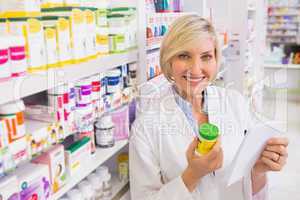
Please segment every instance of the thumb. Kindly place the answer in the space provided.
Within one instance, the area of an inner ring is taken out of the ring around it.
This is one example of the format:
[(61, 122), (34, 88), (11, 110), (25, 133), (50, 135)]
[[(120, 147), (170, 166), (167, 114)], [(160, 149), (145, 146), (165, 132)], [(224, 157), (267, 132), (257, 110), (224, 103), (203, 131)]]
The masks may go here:
[(192, 142), (191, 142), (187, 150), (186, 155), (189, 160), (192, 156), (194, 156), (196, 148), (197, 148), (198, 142), (198, 138), (196, 137), (195, 136)]

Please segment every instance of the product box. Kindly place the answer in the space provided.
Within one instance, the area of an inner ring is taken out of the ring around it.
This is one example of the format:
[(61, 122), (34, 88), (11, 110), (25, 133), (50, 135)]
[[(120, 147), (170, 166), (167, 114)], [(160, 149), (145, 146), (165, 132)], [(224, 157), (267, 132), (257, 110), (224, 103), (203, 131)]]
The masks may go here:
[(69, 175), (72, 176), (76, 174), (80, 170), (90, 161), (91, 155), (91, 141), (89, 137), (85, 137), (80, 140), (79, 140), (68, 147), (65, 152), (66, 161), (66, 165)]
[(19, 194), (18, 187), (17, 177), (16, 176), (8, 175), (2, 178), (1, 177), (0, 184), (0, 199), (3, 200), (20, 200)]
[(47, 165), (49, 169), (50, 179), (51, 179), (52, 191), (54, 193), (58, 191), (66, 182), (66, 173), (65, 160), (64, 149), (63, 145), (56, 145), (52, 147), (47, 151), (32, 161), (34, 163)]
[(41, 200), (45, 200), (49, 199), (51, 192), (51, 187), (49, 175), (49, 170), (47, 165), (35, 164), (31, 163), (27, 163), (23, 165), (20, 165), (17, 170), (13, 173), (17, 178), (18, 180), (18, 187), (17, 187), (20, 192), (20, 200), (30, 200), (34, 199)]

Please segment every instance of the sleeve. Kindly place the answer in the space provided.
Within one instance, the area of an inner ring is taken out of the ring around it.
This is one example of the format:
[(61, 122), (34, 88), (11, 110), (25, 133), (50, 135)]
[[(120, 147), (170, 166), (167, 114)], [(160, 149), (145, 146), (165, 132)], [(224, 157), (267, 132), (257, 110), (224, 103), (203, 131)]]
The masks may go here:
[(147, 138), (147, 135), (145, 125), (136, 121), (132, 127), (130, 139), (129, 144), (129, 149), (130, 185), (131, 196), (132, 200), (193, 200), (192, 195), (188, 190), (180, 176), (174, 179), (167, 183), (163, 183), (161, 175), (161, 171), (158, 157), (160, 156), (155, 151), (153, 143), (149, 137), (154, 137), (150, 131)]
[(266, 184), (259, 192), (253, 195), (252, 186), (251, 175), (249, 174), (248, 176), (244, 178), (243, 183), (244, 181), (244, 196), (246, 200), (267, 200), (269, 199), (268, 194), (268, 181)]
[[(244, 189), (245, 199), (248, 200), (267, 200), (268, 198), (268, 179), (267, 182), (263, 189), (259, 192), (253, 195), (252, 185), (251, 174), (249, 174), (244, 178), (243, 183), (244, 181)], [(245, 116), (246, 127), (245, 128), (247, 131), (253, 127), (257, 123), (258, 123), (257, 119), (255, 116), (255, 110), (251, 102), (251, 100), (246, 100), (246, 98), (242, 97), (242, 103), (243, 109), (240, 110), (244, 110)]]

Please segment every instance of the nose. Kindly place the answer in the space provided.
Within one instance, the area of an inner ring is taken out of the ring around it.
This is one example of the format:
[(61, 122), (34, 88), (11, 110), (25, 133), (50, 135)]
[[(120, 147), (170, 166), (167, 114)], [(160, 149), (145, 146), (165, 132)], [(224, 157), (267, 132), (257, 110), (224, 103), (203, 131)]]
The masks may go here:
[(197, 74), (202, 73), (204, 69), (204, 65), (200, 58), (198, 57), (196, 57), (192, 59), (192, 61), (191, 66), (189, 70), (190, 74)]

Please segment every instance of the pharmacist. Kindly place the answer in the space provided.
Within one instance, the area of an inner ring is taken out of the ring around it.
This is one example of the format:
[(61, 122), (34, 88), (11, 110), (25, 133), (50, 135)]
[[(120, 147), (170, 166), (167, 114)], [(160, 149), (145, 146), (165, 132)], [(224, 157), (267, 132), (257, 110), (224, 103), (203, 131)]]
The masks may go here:
[[(267, 200), (268, 193), (267, 172), (272, 171), (280, 171), (286, 163), (288, 142), (286, 138), (273, 138), (268, 141), (263, 152), (250, 173), (239, 182), (227, 187), (225, 177), (228, 173), (232, 161), (244, 137), (244, 132), (250, 128), (250, 115), (243, 97), (237, 92), (209, 85), (213, 81), (217, 74), (220, 58), (220, 50), (218, 46), (216, 32), (209, 22), (195, 15), (189, 15), (178, 18), (164, 39), (161, 48), (160, 63), (164, 74), (170, 83), (151, 98), (147, 108), (143, 108), (143, 110), (136, 120), (132, 129), (129, 151), (130, 157), (130, 174), (131, 194), (133, 200), (233, 200)], [(196, 153), (198, 141), (195, 137), (198, 133), (198, 126), (206, 122), (213, 124), (219, 127), (221, 135), (211, 151), (207, 154), (201, 156)]]

